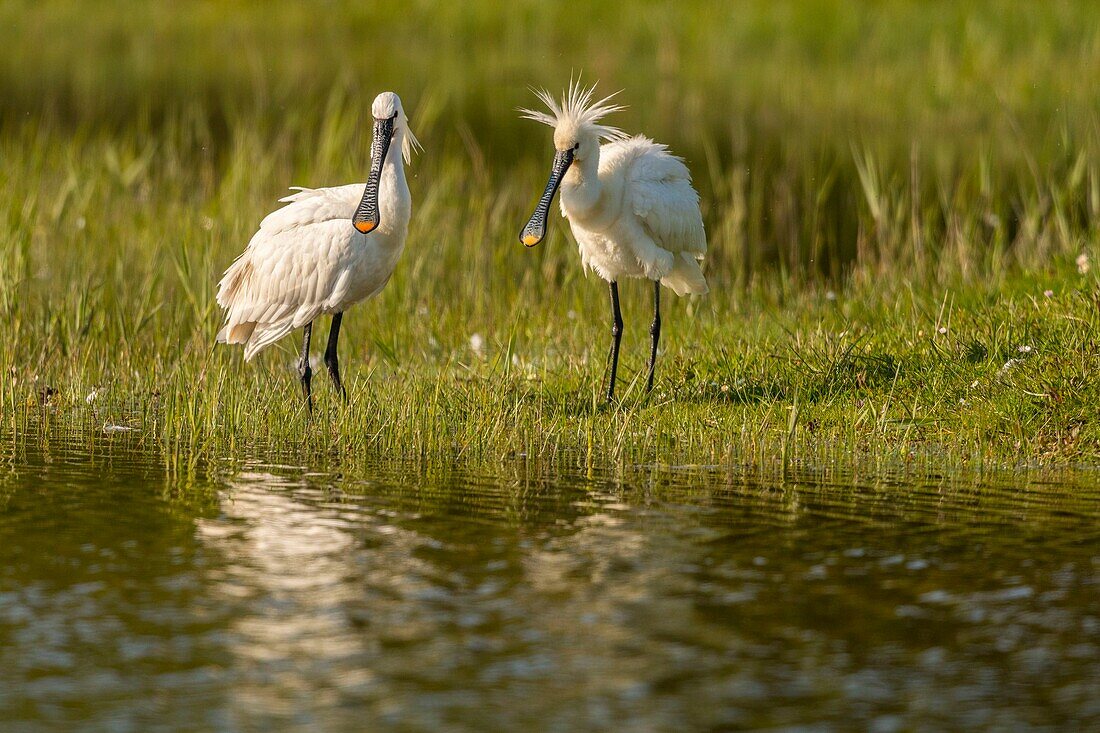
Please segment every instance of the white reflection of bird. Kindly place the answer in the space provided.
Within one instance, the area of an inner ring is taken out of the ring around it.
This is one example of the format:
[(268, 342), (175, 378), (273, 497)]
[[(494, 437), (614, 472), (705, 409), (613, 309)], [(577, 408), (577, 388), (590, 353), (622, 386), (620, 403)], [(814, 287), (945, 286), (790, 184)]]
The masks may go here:
[(654, 318), (651, 328), (651, 349), (646, 390), (652, 389), (660, 328), (660, 286), (665, 285), (678, 295), (707, 293), (709, 288), (699, 264), (706, 252), (706, 241), (698, 198), (686, 165), (663, 146), (643, 136), (629, 137), (616, 128), (598, 124), (602, 117), (623, 108), (609, 102), (614, 95), (593, 102), (594, 89), (572, 82), (559, 104), (547, 91), (535, 92), (550, 112), (521, 109), (524, 117), (553, 127), (556, 153), (547, 187), (519, 239), (528, 247), (539, 243), (545, 235), (550, 204), (560, 184), (561, 208), (577, 241), (583, 265), (609, 282), (613, 314), (610, 379), (606, 399), (613, 401), (622, 326), (617, 281), (624, 277), (654, 280)]
[[(399, 97), (390, 91), (378, 95), (371, 106), (374, 119), (370, 170), (367, 182), (330, 188), (302, 189), (280, 200), (289, 204), (265, 216), (246, 249), (227, 270), (219, 285), (217, 303), (226, 310), (225, 324), (216, 337), (219, 342), (244, 345), (246, 361), (296, 328), (304, 328), (304, 341), (298, 368), (307, 405), (312, 412), (311, 379), (309, 356), (312, 323), (320, 314), (333, 314), (324, 361), (337, 390), (346, 398), (339, 372), (337, 345), (343, 312), (351, 306), (380, 292), (393, 272), (404, 246), (411, 212), (411, 198), (402, 166), (418, 143), (410, 130)], [(391, 142), (397, 144), (402, 155), (387, 155)]]

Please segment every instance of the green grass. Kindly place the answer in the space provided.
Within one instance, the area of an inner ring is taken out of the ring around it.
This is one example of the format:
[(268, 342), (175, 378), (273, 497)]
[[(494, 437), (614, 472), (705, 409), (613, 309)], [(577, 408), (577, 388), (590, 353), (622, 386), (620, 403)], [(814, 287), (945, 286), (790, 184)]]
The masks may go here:
[[(154, 444), (173, 462), (263, 453), (492, 461), (514, 455), (586, 465), (627, 462), (759, 464), (913, 462), (932, 467), (1095, 463), (1100, 457), (1100, 288), (1100, 12), (1093, 3), (849, 3), (603, 4), (583, 12), (552, 3), (394, 4), (186, 4), (186, 12), (155, 4), (134, 8), (0, 2), (9, 47), (0, 64), (0, 315), (5, 326), (0, 409), (8, 433), (100, 436), (106, 423), (138, 428), (109, 438)], [(341, 357), (352, 402), (343, 408), (319, 372), (316, 419), (308, 421), (299, 397), (291, 339), (244, 367), (239, 352), (211, 345), (220, 320), (213, 296), (218, 278), (286, 187), (362, 181), (368, 159), (370, 98), (385, 87), (402, 93), (425, 151), (410, 168), (415, 213), (406, 253), (382, 296), (349, 312)], [(544, 182), (551, 151), (549, 131), (518, 119), (512, 108), (532, 101), (527, 84), (560, 87), (579, 69), (631, 105), (614, 123), (653, 135), (686, 157), (701, 191), (711, 250), (706, 267), (713, 293), (699, 299), (666, 298), (663, 349), (655, 394), (640, 391), (648, 338), (649, 288), (625, 282), (621, 404), (609, 409), (600, 400), (610, 318), (603, 281), (584, 278), (566, 226), (555, 224), (546, 244), (526, 251), (515, 238)]]

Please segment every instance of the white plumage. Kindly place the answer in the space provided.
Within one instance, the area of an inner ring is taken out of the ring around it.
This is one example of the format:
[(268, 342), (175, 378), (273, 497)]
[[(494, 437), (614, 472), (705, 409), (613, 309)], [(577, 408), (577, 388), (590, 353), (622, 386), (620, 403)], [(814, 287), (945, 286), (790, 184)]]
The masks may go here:
[(596, 179), (600, 190), (594, 206), (587, 205), (594, 197), (582, 170), (576, 163), (563, 179), (560, 204), (562, 213), (569, 221), (584, 265), (609, 282), (625, 277), (658, 280), (679, 295), (707, 293), (709, 289), (699, 263), (706, 253), (707, 247), (697, 194), (692, 187), (690, 173), (681, 159), (670, 154), (667, 148), (641, 135), (601, 145)]
[(609, 103), (611, 96), (593, 103), (594, 87), (586, 89), (573, 82), (559, 105), (546, 91), (536, 92), (551, 113), (522, 109), (525, 117), (555, 127), (554, 142), (558, 151), (574, 150), (573, 160), (560, 180), (560, 207), (575, 237), (584, 266), (591, 269), (610, 283), (624, 277), (656, 279), (679, 295), (707, 293), (709, 289), (699, 264), (708, 249), (697, 195), (692, 185), (690, 173), (682, 159), (671, 154), (667, 147), (643, 136), (626, 137), (620, 130), (598, 123), (600, 117), (623, 108)]
[[(417, 142), (410, 130), (398, 96), (388, 91), (374, 99), (375, 139), (371, 154), (383, 160), (372, 161), (372, 175), (376, 180), (376, 205), (363, 229), (373, 226), (366, 234), (352, 221), (367, 204), (369, 185), (362, 183), (319, 189), (296, 188), (296, 192), (279, 200), (287, 205), (267, 215), (243, 252), (226, 271), (220, 283), (216, 301), (225, 311), (225, 324), (216, 337), (219, 342), (244, 345), (246, 361), (295, 329), (308, 327), (320, 314), (338, 315), (351, 306), (378, 293), (392, 275), (404, 246), (411, 213), (411, 198), (403, 167)], [(396, 143), (401, 154), (385, 155), (391, 143)], [(379, 140), (381, 128), (390, 139)], [(330, 343), (335, 361), (335, 343)], [(338, 374), (333, 377), (339, 386)]]
[[(218, 304), (226, 310), (226, 323), (218, 334), (218, 342), (244, 345), (246, 360), (296, 329), (302, 328), (320, 315), (340, 313), (355, 304), (378, 293), (388, 281), (403, 250), (411, 208), (410, 195), (403, 176), (383, 176), (378, 189), (383, 223), (367, 235), (354, 230), (350, 221), (363, 194), (365, 183), (318, 189), (303, 189), (279, 200), (290, 204), (266, 216), (243, 254), (229, 267), (219, 285)], [(382, 204), (389, 199), (392, 206)]]
[(583, 265), (610, 283), (614, 320), (608, 400), (613, 399), (621, 326), (617, 282), (621, 278), (647, 278), (657, 283), (654, 293), (655, 306), (647, 387), (652, 388), (660, 325), (659, 292), (661, 284), (679, 295), (707, 293), (709, 289), (700, 264), (708, 249), (697, 195), (684, 161), (670, 153), (667, 147), (643, 136), (628, 137), (618, 129), (599, 123), (602, 117), (623, 108), (610, 102), (614, 95), (593, 102), (594, 87), (585, 88), (573, 81), (559, 103), (546, 91), (535, 92), (550, 112), (522, 109), (523, 116), (553, 127), (556, 153), (549, 182), (520, 239), (526, 246), (533, 246), (545, 237), (548, 208), (560, 184), (560, 208), (576, 239)]
[[(255, 354), (297, 328), (302, 328), (321, 314), (334, 314), (378, 293), (390, 278), (404, 246), (411, 212), (411, 197), (404, 174), (402, 157), (407, 161), (416, 139), (408, 132), (407, 119), (401, 114), (393, 138), (401, 144), (402, 156), (387, 156), (379, 183), (380, 226), (366, 235), (359, 232), (350, 223), (364, 192), (365, 183), (315, 189), (292, 187), (296, 192), (279, 200), (289, 205), (267, 214), (245, 250), (227, 270), (219, 284), (217, 302), (226, 312), (225, 326), (218, 332), (218, 342), (245, 345), (245, 359), (251, 359)], [(394, 93), (383, 93), (374, 101), (375, 117), (389, 117), (391, 109), (401, 110), (400, 101)]]

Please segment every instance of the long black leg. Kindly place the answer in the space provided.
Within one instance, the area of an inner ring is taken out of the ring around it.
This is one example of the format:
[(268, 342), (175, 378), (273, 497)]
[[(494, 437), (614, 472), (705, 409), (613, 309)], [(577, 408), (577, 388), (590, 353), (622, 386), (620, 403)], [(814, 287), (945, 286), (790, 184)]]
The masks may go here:
[(336, 313), (333, 317), (326, 349), (324, 356), (324, 360), (330, 376), (336, 389), (340, 392), (345, 403), (348, 401), (346, 389), (343, 386), (339, 371), (339, 365), (337, 349), (339, 335), (342, 319), (342, 313)]
[(312, 321), (304, 327), (304, 338), (301, 355), (298, 365), (298, 369), (304, 395), (306, 399), (309, 412), (312, 416), (312, 401), (311, 386), (312, 370), (310, 366), (309, 357), (312, 325)]
[(658, 345), (661, 328), (660, 303), (660, 292), (661, 286), (660, 281), (656, 281), (654, 291), (654, 318), (652, 322), (650, 330), (652, 342), (651, 343), (651, 351), (648, 369), (647, 392), (652, 390), (654, 379)]
[(610, 291), (613, 314), (612, 334), (613, 338), (609, 356), (611, 363), (607, 397), (608, 402), (613, 402), (621, 337), (623, 329), (623, 325), (620, 308), (618, 288), (616, 282), (610, 282)]

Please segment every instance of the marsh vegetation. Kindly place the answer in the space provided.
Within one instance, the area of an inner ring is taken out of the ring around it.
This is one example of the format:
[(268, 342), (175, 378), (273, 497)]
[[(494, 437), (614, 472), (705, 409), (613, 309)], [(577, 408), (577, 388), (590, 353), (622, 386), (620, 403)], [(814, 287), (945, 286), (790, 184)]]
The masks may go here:
[[(7, 431), (19, 434), (134, 428), (128, 438), (155, 447), (176, 462), (264, 450), (302, 455), (390, 455), (488, 461), (514, 455), (586, 465), (618, 462), (774, 464), (898, 460), (932, 465), (1086, 463), (1100, 458), (1097, 246), (1100, 239), (1100, 10), (1090, 3), (819, 3), (597, 4), (583, 17), (558, 4), (325, 4), (143, 6), (1, 3), (0, 24), (11, 30), (0, 63), (0, 315), (5, 325), (0, 406)], [(220, 315), (213, 298), (217, 278), (289, 185), (331, 185), (364, 179), (370, 139), (369, 102), (383, 88), (400, 92), (425, 150), (409, 168), (415, 210), (407, 250), (387, 290), (345, 318), (343, 363), (351, 406), (318, 384), (316, 419), (309, 421), (297, 396), (294, 344), (286, 343), (245, 368), (238, 352), (212, 346)], [(532, 101), (528, 84), (558, 89), (577, 69), (631, 106), (614, 123), (653, 136), (687, 159), (701, 193), (711, 252), (705, 267), (713, 292), (702, 299), (667, 299), (661, 363), (655, 392), (642, 394), (649, 289), (639, 282), (622, 285), (626, 326), (618, 407), (600, 404), (608, 324), (605, 287), (584, 277), (565, 226), (555, 223), (541, 248), (526, 252), (515, 237), (543, 183), (550, 150), (545, 134), (513, 112)]]

